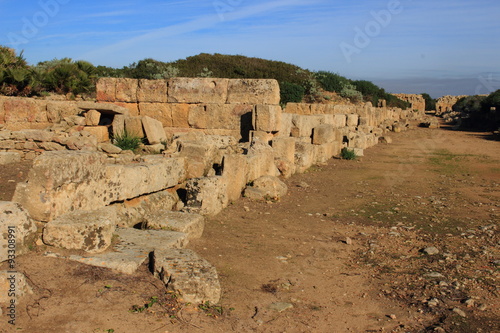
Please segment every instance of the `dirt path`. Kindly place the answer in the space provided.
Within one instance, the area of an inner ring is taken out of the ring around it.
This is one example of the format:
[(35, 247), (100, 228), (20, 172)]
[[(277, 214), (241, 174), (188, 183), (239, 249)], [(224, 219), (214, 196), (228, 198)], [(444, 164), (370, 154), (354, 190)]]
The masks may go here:
[[(289, 194), (279, 202), (260, 203), (243, 199), (233, 204), (216, 217), (208, 220), (203, 238), (192, 242), (189, 246), (214, 265), (219, 272), (223, 295), (220, 306), (189, 307), (177, 304), (162, 292), (160, 284), (149, 276), (146, 269), (131, 277), (120, 277), (107, 271), (49, 258), (41, 258), (36, 252), (20, 259), (20, 271), (25, 271), (38, 288), (25, 309), (20, 309), (17, 332), (199, 332), (424, 332), (499, 332), (498, 261), (500, 257), (498, 231), (500, 203), (500, 143), (483, 139), (480, 134), (421, 128), (393, 135), (394, 143), (369, 149), (360, 161), (335, 160), (288, 180)], [(151, 303), (152, 297), (159, 297), (160, 302), (139, 313), (129, 311), (134, 304)], [(439, 254), (427, 255), (420, 250), (436, 246)]]

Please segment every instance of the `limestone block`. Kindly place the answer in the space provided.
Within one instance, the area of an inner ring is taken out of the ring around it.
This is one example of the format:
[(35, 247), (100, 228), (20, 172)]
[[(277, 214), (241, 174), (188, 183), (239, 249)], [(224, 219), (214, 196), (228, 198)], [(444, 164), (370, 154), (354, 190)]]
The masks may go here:
[(118, 147), (111, 143), (107, 142), (108, 143), (102, 143), (98, 145), (99, 149), (106, 153), (111, 154), (120, 154), (122, 151), (122, 149)]
[(111, 244), (111, 240), (116, 227), (117, 219), (116, 212), (111, 206), (94, 211), (77, 211), (62, 215), (52, 221), (47, 223), (43, 231), (43, 242), (48, 245), (68, 249), (83, 250), (90, 253), (97, 253), (105, 251)]
[(237, 108), (233, 105), (215, 104), (207, 104), (196, 107), (192, 107), (189, 111), (188, 122), (191, 127), (202, 129), (216, 129), (241, 130), (241, 123), (242, 115), (238, 112), (247, 112), (247, 108)]
[(0, 125), (6, 124), (5, 123), (5, 117), (4, 102), (5, 98), (0, 97)]
[(161, 122), (164, 127), (172, 127), (173, 122), (172, 119), (172, 110), (167, 103), (139, 103), (139, 112), (140, 116), (146, 116), (154, 119)]
[[(12, 202), (0, 201), (0, 263), (9, 259), (9, 253), (18, 256), (28, 252), (36, 237), (37, 228), (35, 224), (24, 209), (19, 204)], [(14, 250), (14, 252), (9, 252), (9, 250)]]
[(325, 104), (313, 103), (315, 104), (311, 104), (311, 114), (316, 115), (321, 115), (326, 114), (326, 109), (327, 105)]
[(244, 194), (245, 196), (255, 200), (278, 200), (286, 195), (288, 189), (286, 185), (279, 178), (271, 176), (264, 176), (257, 179), (253, 182), (251, 187), (247, 187)]
[(0, 152), (0, 165), (4, 165), (12, 163), (16, 163), (21, 162), (21, 154), (17, 152)]
[(236, 103), (245, 104), (249, 104), (278, 105), (280, 101), (280, 91), (278, 81), (271, 79), (234, 79), (229, 81), (227, 97), (227, 103), (230, 104)]
[[(0, 271), (0, 305), (4, 305), (8, 311), (8, 307), (12, 299), (16, 299), (16, 303), (19, 303), (20, 299), (26, 295), (34, 293), (33, 292), (32, 288), (29, 284), (27, 279), (25, 275), (19, 272), (13, 272), (9, 270), (5, 271)], [(2, 316), (6, 321), (10, 319), (8, 312)], [(13, 297), (9, 296), (12, 290), (15, 290), (15, 296)]]
[(144, 133), (142, 121), (141, 117), (127, 117), (129, 118), (125, 118), (125, 129), (128, 135), (135, 136), (140, 138), (144, 138), (145, 137), (145, 133)]
[(217, 214), (228, 205), (229, 201), (227, 191), (227, 184), (224, 178), (219, 176), (214, 176), (210, 177), (189, 179), (186, 184), (187, 198), (187, 211), (200, 214), (212, 216)]
[(35, 100), (26, 98), (9, 98), (4, 100), (4, 104), (5, 120), (6, 123), (29, 123), (36, 122), (37, 117), (39, 113), (39, 109), (38, 105)]
[(297, 173), (302, 173), (311, 167), (315, 163), (316, 159), (315, 155), (316, 149), (313, 144), (309, 143), (300, 142), (296, 142), (295, 163)]
[(347, 124), (347, 115), (343, 114), (335, 114), (334, 117), (334, 122), (333, 126), (336, 128), (342, 128), (346, 126)]
[(211, 304), (216, 304), (220, 301), (221, 293), (221, 289), (216, 269), (205, 260), (191, 250), (185, 249), (172, 249), (170, 250), (154, 251), (154, 269), (155, 275), (163, 281), (167, 287), (175, 292), (180, 294), (184, 302), (188, 302), (194, 304), (198, 304), (208, 302)]
[(100, 190), (98, 193), (103, 201), (107, 204), (112, 202), (125, 200), (137, 197), (144, 194), (157, 192), (177, 185), (185, 180), (184, 158), (177, 157), (173, 158), (166, 158), (162, 156), (152, 156), (147, 163), (140, 163), (128, 165), (111, 164), (104, 167), (106, 174), (104, 178), (107, 188)]
[(189, 115), (191, 108), (198, 108), (198, 105), (193, 105), (182, 103), (181, 104), (175, 103), (168, 103), (167, 106), (170, 110), (171, 117), (172, 123), (171, 127), (185, 128), (189, 128)]
[(126, 105), (130, 104), (137, 105), (136, 103), (112, 103), (100, 102), (84, 101), (80, 101), (75, 104), (80, 109), (86, 111), (95, 110), (101, 113), (102, 116), (103, 114), (110, 115), (124, 115), (128, 116), (130, 112), (128, 108), (119, 105)]
[(186, 166), (187, 178), (199, 178), (207, 175), (212, 166), (217, 161), (217, 154), (218, 150), (216, 146), (205, 140), (201, 140), (199, 141), (182, 141), (179, 146), (179, 156), (185, 158)]
[(85, 115), (86, 125), (89, 126), (98, 126), (100, 122), (101, 117), (101, 113), (99, 111), (95, 110), (88, 110)]
[(52, 123), (59, 123), (64, 117), (77, 115), (80, 111), (77, 106), (76, 102), (68, 101), (47, 101), (47, 113), (48, 121)]
[(311, 114), (311, 104), (303, 103), (294, 103), (288, 102), (290, 103), (287, 103), (284, 111), (285, 113), (294, 114), (307, 115)]
[(127, 118), (123, 115), (115, 115), (111, 126), (113, 135), (114, 137), (123, 135), (125, 130), (125, 118)]
[(320, 145), (333, 142), (335, 140), (335, 136), (334, 129), (331, 125), (322, 125), (315, 127), (313, 130), (313, 134), (312, 143), (316, 145)]
[(188, 235), (188, 239), (196, 239), (202, 237), (205, 221), (205, 219), (202, 215), (183, 212), (174, 212), (166, 210), (160, 210), (151, 212), (144, 217), (147, 229), (176, 231), (184, 233)]
[(368, 148), (367, 137), (367, 135), (361, 132), (354, 132), (349, 139), (349, 142), (348, 147), (351, 148), (359, 148), (364, 149)]
[(290, 137), (284, 138), (279, 137), (273, 139), (271, 145), (273, 149), (274, 153), (276, 159), (282, 159), (287, 160), (292, 162), (294, 161), (295, 147), (295, 139)]
[(116, 101), (120, 102), (133, 103), (137, 103), (137, 99), (138, 81), (137, 79), (122, 78), (116, 78)]
[(150, 144), (154, 145), (162, 143), (167, 141), (167, 137), (163, 128), (163, 124), (159, 121), (154, 119), (147, 116), (142, 117), (142, 122), (145, 134), (147, 139)]
[(359, 123), (359, 115), (355, 114), (348, 114), (347, 117), (347, 126), (350, 127), (357, 127)]
[(112, 206), (116, 208), (118, 216), (118, 225), (121, 227), (133, 227), (137, 224), (141, 223), (145, 221), (145, 216), (160, 210), (174, 210), (174, 209), (180, 201), (178, 194), (172, 190), (164, 190), (151, 194), (147, 194), (128, 200), (126, 200), (122, 203), (117, 203)]
[(20, 203), (30, 214), (33, 219), (40, 221), (49, 221), (54, 217), (75, 209), (91, 209), (95, 207), (103, 206), (103, 204), (97, 205), (96, 198), (100, 196), (95, 192), (105, 183), (97, 181), (104, 179), (105, 173), (103, 166), (106, 155), (92, 152), (74, 152), (63, 151), (59, 152), (45, 152), (33, 161), (33, 166), (29, 172), (27, 183), (18, 183), (14, 196), (13, 201)]
[(40, 148), (45, 150), (48, 151), (60, 151), (65, 150), (67, 149), (63, 146), (55, 142), (41, 142), (39, 145)]
[(250, 142), (259, 141), (266, 143), (269, 143), (274, 137), (275, 136), (271, 133), (262, 131), (250, 131), (249, 139)]
[(321, 125), (322, 117), (313, 115), (294, 115), (292, 119), (292, 123), (291, 136), (294, 137), (311, 137), (312, 135), (313, 128)]
[(4, 141), (0, 141), (0, 149), (5, 149), (9, 150), (11, 149), (15, 149), (16, 141), (10, 140), (2, 140)]
[(280, 173), (276, 166), (274, 162), (274, 150), (268, 144), (257, 142), (252, 144), (246, 156), (247, 160), (248, 169), (247, 178), (247, 184), (262, 176), (278, 176)]
[(109, 141), (109, 134), (108, 127), (104, 126), (86, 126), (83, 130), (89, 133), (96, 138), (97, 138), (97, 142), (100, 143)]
[(139, 103), (143, 102), (152, 103), (167, 103), (167, 82), (164, 80), (155, 80), (139, 79), (138, 83), (137, 98)]
[(280, 105), (256, 105), (255, 110), (252, 114), (252, 122), (254, 130), (258, 131), (271, 132), (276, 132), (280, 130), (281, 124), (281, 118), (282, 110)]
[(238, 154), (229, 154), (224, 156), (222, 164), (223, 167), (222, 176), (226, 181), (227, 185), (227, 195), (230, 202), (234, 201), (240, 198), (243, 191), (247, 183), (247, 172), (248, 168), (246, 156)]
[(114, 102), (117, 100), (116, 97), (116, 79), (112, 78), (100, 78), (96, 83), (96, 92), (97, 96), (96, 98), (98, 102)]
[(12, 132), (8, 130), (0, 130), (0, 140), (8, 140), (12, 138)]
[(209, 104), (222, 104), (226, 103), (227, 97), (228, 85), (229, 79), (204, 78), (173, 78), (168, 81), (168, 103), (187, 103), (194, 104), (198, 103)]
[(334, 156), (338, 154), (338, 147), (340, 146), (338, 142), (327, 142), (329, 143), (324, 143), (319, 145), (315, 145), (315, 150), (314, 154), (315, 158), (315, 163), (324, 163), (326, 162)]

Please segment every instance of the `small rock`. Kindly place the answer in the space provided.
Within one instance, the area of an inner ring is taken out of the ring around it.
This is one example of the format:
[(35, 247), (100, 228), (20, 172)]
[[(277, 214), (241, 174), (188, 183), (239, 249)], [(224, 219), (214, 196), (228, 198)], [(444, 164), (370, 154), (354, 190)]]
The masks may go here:
[(390, 318), (394, 320), (398, 317), (394, 314), (390, 314), (389, 317)]
[(293, 304), (289, 303), (279, 302), (278, 303), (274, 303), (269, 306), (270, 311), (271, 310), (274, 310), (278, 312), (282, 312), (292, 308), (294, 307)]
[(462, 310), (458, 308), (453, 308), (455, 309), (451, 310), (460, 316), (464, 318), (466, 317), (466, 313)]
[(486, 311), (488, 308), (489, 307), (485, 304), (481, 304), (478, 306), (478, 310), (482, 311)]
[(352, 239), (348, 237), (346, 237), (345, 244), (350, 245), (354, 244), (353, 243)]
[(308, 188), (311, 186), (305, 182), (299, 182), (301, 183), (297, 184), (297, 187), (304, 188)]
[(250, 212), (250, 208), (246, 206), (243, 207), (246, 212)]
[(426, 277), (435, 278), (443, 278), (445, 277), (441, 274), (437, 272), (433, 272), (429, 273), (423, 275)]
[(464, 302), (464, 303), (468, 308), (476, 306), (475, 305), (475, 300), (473, 299), (469, 299), (471, 298), (467, 299)]
[(435, 247), (428, 247), (424, 249), (423, 248), (422, 252), (428, 255), (434, 255), (439, 254), (439, 250)]
[(427, 303), (429, 307), (435, 307), (439, 305), (439, 300), (436, 298), (432, 298), (432, 299), (427, 302), (429, 303)]

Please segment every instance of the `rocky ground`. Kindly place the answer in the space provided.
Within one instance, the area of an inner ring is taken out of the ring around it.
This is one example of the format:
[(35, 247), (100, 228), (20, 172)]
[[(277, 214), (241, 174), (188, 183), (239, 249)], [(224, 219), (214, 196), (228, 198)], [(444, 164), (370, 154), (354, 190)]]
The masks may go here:
[[(16, 332), (348, 332), (500, 332), (500, 322), (498, 280), (500, 255), (498, 226), (500, 210), (500, 145), (480, 133), (419, 128), (393, 135), (394, 144), (381, 144), (364, 152), (365, 156), (355, 161), (335, 160), (287, 180), (290, 193), (279, 202), (255, 202), (245, 198), (236, 202), (217, 216), (207, 221), (204, 236), (188, 246), (214, 265), (219, 273), (224, 295), (220, 304), (187, 305), (176, 295), (166, 292), (159, 281), (151, 276), (146, 265), (137, 274), (125, 276), (103, 269), (43, 256), (47, 248), (40, 246), (18, 260), (18, 270), (24, 272), (34, 288), (34, 294), (27, 297), (18, 309)], [(2, 170), (1, 192), (4, 200), (9, 194), (9, 180), (18, 180), (30, 165), (12, 165)], [(0, 326), (0, 332), (11, 331), (4, 321)]]

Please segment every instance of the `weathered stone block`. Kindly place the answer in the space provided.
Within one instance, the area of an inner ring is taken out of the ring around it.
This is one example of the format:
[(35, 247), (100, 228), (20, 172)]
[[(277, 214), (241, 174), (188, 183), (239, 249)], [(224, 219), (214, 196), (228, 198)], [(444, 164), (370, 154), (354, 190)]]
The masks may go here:
[(167, 82), (164, 80), (154, 80), (140, 79), (138, 82), (137, 99), (139, 103), (143, 102), (152, 103), (167, 103)]
[(46, 224), (43, 233), (43, 240), (45, 244), (61, 248), (83, 250), (90, 253), (97, 253), (102, 252), (110, 246), (112, 237), (115, 230), (117, 221), (116, 216), (116, 212), (113, 208), (108, 207), (95, 211), (78, 211), (62, 215), (50, 222)]
[(256, 200), (278, 200), (286, 195), (288, 189), (286, 185), (276, 177), (270, 176), (264, 176), (255, 180), (252, 184), (252, 186), (246, 188), (244, 195), (249, 198)]
[(161, 122), (152, 118), (146, 116), (142, 118), (142, 122), (143, 126), (147, 139), (151, 145), (159, 144), (167, 141), (167, 138)]
[(164, 210), (160, 210), (151, 212), (144, 217), (147, 229), (166, 230), (180, 232), (187, 234), (189, 239), (196, 239), (202, 236), (205, 222), (205, 218), (202, 215), (183, 212), (175, 212)]
[(281, 126), (281, 118), (282, 110), (280, 105), (256, 105), (255, 110), (252, 114), (252, 120), (253, 128), (257, 131), (272, 132), (276, 132), (280, 130)]
[(185, 128), (189, 128), (189, 115), (191, 108), (198, 108), (198, 105), (183, 104), (171, 103), (166, 104), (170, 110), (171, 117), (172, 121), (172, 127)]
[(308, 143), (300, 142), (296, 142), (295, 162), (296, 168), (296, 172), (301, 173), (305, 172), (309, 168), (314, 164), (316, 160), (315, 153), (315, 145)]
[(135, 103), (117, 102), (113, 102), (113, 104), (111, 105), (117, 106), (121, 109), (123, 109), (127, 110), (126, 113), (123, 113), (124, 115), (132, 117), (136, 117), (139, 116), (139, 103)]
[[(252, 111), (253, 107), (238, 107), (234, 105), (214, 104), (208, 104), (190, 108), (188, 119), (189, 126), (200, 129), (217, 129), (240, 130), (242, 126), (242, 118), (244, 114), (248, 114)], [(248, 129), (251, 129), (250, 121), (249, 119)]]
[(96, 138), (97, 138), (97, 142), (100, 143), (109, 141), (109, 132), (108, 127), (104, 126), (86, 126), (83, 130), (89, 133)]
[(47, 151), (62, 151), (67, 149), (63, 146), (55, 142), (41, 142), (38, 146), (42, 149), (46, 150)]
[(292, 126), (291, 133), (292, 137), (311, 137), (312, 135), (313, 128), (320, 125), (323, 119), (321, 116), (311, 115), (293, 115), (292, 122)]
[[(36, 237), (37, 228), (35, 224), (24, 209), (18, 203), (10, 202), (0, 201), (0, 263), (9, 259), (9, 254), (20, 255), (28, 252), (30, 246), (33, 244)], [(14, 257), (10, 257), (10, 259), (15, 259), (15, 255)], [(9, 250), (13, 250), (13, 252), (9, 252)]]
[(185, 249), (172, 249), (170, 250), (155, 251), (153, 260), (155, 275), (163, 281), (168, 288), (180, 294), (184, 302), (196, 304), (207, 302), (211, 304), (216, 304), (220, 301), (221, 293), (221, 289), (216, 269), (205, 260), (191, 250)]
[(21, 154), (17, 152), (0, 152), (0, 165), (4, 165), (12, 163), (17, 163), (21, 161)]
[(125, 129), (127, 133), (127, 134), (141, 138), (145, 138), (145, 133), (144, 133), (142, 121), (141, 117), (127, 117), (129, 118), (125, 118)]
[(13, 138), (12, 136), (12, 132), (8, 130), (0, 130), (0, 140), (8, 140)]
[(243, 191), (246, 185), (247, 175), (247, 168), (248, 170), (247, 160), (244, 155), (236, 154), (229, 154), (224, 156), (222, 165), (223, 165), (222, 177), (226, 180), (227, 186), (227, 195), (229, 201), (234, 201), (240, 198)]
[(119, 105), (138, 105), (135, 103), (99, 103), (88, 101), (80, 101), (75, 104), (79, 109), (88, 111), (90, 110), (94, 110), (98, 111), (102, 114), (111, 115), (123, 115), (128, 116), (130, 113), (129, 109), (125, 107)]
[(137, 79), (121, 78), (116, 79), (116, 101), (120, 102), (133, 103), (137, 103), (137, 99), (138, 81)]
[(335, 114), (334, 117), (334, 122), (333, 124), (334, 128), (341, 128), (346, 127), (347, 123), (347, 115), (343, 114)]
[(67, 101), (47, 101), (47, 115), (49, 123), (58, 123), (65, 117), (77, 115), (80, 111), (75, 102)]
[(316, 145), (321, 145), (327, 143), (333, 142), (335, 140), (335, 136), (334, 129), (331, 125), (322, 125), (315, 127), (313, 130), (313, 134), (312, 143)]
[(212, 216), (217, 214), (228, 205), (229, 201), (227, 193), (227, 184), (224, 178), (219, 176), (214, 176), (210, 177), (189, 179), (186, 184), (187, 198), (187, 208), (189, 212)]
[(140, 116), (146, 116), (154, 119), (161, 122), (164, 127), (172, 127), (172, 113), (171, 109), (167, 103), (139, 103), (139, 110)]
[(209, 104), (226, 104), (228, 87), (228, 79), (204, 78), (173, 78), (168, 81), (168, 103), (187, 103), (194, 104), (198, 103)]
[(98, 102), (115, 102), (116, 100), (116, 80), (113, 78), (100, 78), (96, 83), (96, 88), (97, 96), (96, 98)]
[(249, 183), (260, 177), (269, 175), (270, 176), (279, 176), (280, 173), (275, 164), (274, 159), (274, 150), (266, 143), (261, 143), (257, 142), (252, 144), (246, 156), (247, 160), (248, 169), (247, 178), (247, 183)]
[(334, 156), (337, 155), (337, 150), (339, 146), (340, 145), (336, 142), (327, 142), (329, 143), (324, 143), (319, 145), (315, 145), (315, 150), (314, 154), (315, 158), (315, 163), (324, 163), (326, 162)]
[(122, 151), (122, 149), (111, 143), (107, 142), (108, 143), (102, 143), (98, 145), (99, 149), (106, 153), (111, 154), (120, 154)]
[(99, 111), (95, 110), (90, 110), (86, 112), (85, 117), (86, 122), (86, 126), (98, 126), (101, 118), (101, 114)]
[(280, 101), (280, 91), (278, 82), (275, 80), (267, 79), (234, 79), (229, 81), (227, 99), (227, 103), (232, 104), (249, 104), (278, 105)]
[(348, 114), (347, 117), (347, 126), (350, 127), (357, 127), (359, 123), (359, 115), (355, 114)]
[(27, 123), (36, 122), (37, 117), (39, 113), (39, 109), (38, 105), (35, 100), (31, 99), (23, 98), (9, 98), (4, 101), (5, 123)]

